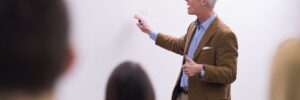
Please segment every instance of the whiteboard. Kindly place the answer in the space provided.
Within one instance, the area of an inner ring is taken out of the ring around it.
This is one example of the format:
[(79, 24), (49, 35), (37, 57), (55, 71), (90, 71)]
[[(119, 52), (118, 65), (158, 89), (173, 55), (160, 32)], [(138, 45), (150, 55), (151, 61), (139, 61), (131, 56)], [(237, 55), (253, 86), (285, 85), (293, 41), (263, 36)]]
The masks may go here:
[[(172, 91), (179, 73), (181, 65), (182, 57), (176, 54), (163, 49), (155, 45), (153, 40), (139, 30), (135, 25), (138, 21), (133, 18), (134, 14), (142, 15), (149, 23), (154, 30), (178, 37), (184, 35), (189, 24), (197, 18), (187, 14), (187, 6), (185, 0), (65, 0), (68, 6), (71, 23), (71, 42), (76, 54), (76, 60), (70, 71), (61, 78), (57, 84), (55, 92), (57, 100), (104, 100), (107, 80), (113, 69), (120, 63), (127, 60), (139, 62), (144, 68), (149, 76), (154, 87), (157, 100), (170, 100)], [(233, 100), (252, 100), (254, 96), (258, 100), (268, 100), (270, 65), (273, 54), (280, 43), (284, 40), (298, 32), (299, 15), (296, 10), (299, 5), (299, 0), (289, 0), (288, 2), (283, 0), (219, 0), (216, 5), (216, 13), (236, 34), (238, 39), (239, 47), (238, 72), (237, 79), (232, 85), (231, 92)]]

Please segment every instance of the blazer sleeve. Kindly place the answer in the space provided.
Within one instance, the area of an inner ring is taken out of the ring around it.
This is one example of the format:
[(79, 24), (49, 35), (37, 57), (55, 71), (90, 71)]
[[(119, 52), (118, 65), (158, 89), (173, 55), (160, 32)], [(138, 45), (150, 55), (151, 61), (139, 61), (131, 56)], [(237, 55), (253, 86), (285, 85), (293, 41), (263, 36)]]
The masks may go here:
[[(178, 54), (183, 55), (184, 53), (184, 49), (187, 38), (187, 34), (188, 32), (185, 34), (185, 35), (179, 38), (178, 38), (168, 35), (161, 33), (158, 34), (156, 41), (156, 45), (157, 45), (163, 48)], [(189, 31), (193, 23), (189, 26), (188, 30)]]
[(171, 51), (178, 54), (183, 55), (184, 49), (184, 47), (186, 39), (185, 40), (186, 35), (183, 36), (179, 38), (173, 37), (172, 36), (161, 33), (159, 33), (156, 41), (156, 45), (157, 45), (163, 48)]
[(237, 64), (238, 50), (238, 46), (237, 39), (234, 33), (230, 32), (231, 33), (225, 33), (221, 39), (218, 43), (219, 43), (216, 50), (216, 66), (214, 65), (208, 65), (204, 64), (205, 75), (200, 79), (207, 82), (223, 84), (229, 84), (235, 81), (237, 72)]

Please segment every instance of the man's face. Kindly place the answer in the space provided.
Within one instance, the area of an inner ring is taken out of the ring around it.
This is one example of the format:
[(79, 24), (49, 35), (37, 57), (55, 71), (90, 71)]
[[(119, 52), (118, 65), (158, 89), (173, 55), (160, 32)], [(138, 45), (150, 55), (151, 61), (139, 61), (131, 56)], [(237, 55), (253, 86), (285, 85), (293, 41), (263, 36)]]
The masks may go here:
[(188, 6), (189, 6), (188, 9), (188, 14), (193, 15), (201, 13), (202, 7), (202, 2), (201, 4), (202, 0), (184, 0), (186, 1)]

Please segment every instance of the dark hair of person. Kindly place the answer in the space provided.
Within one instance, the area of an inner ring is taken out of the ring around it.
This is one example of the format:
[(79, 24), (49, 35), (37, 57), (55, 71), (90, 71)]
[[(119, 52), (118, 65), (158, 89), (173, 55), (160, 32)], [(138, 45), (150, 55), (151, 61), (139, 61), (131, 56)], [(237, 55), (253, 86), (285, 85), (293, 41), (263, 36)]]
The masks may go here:
[(140, 65), (136, 63), (127, 61), (127, 62), (122, 63), (114, 70), (109, 79), (106, 89), (106, 100), (155, 100), (155, 96), (153, 88), (151, 83), (147, 75)]
[(68, 21), (66, 7), (64, 4), (63, 0), (1, 0), (0, 3), (0, 92), (15, 91), (37, 92), (52, 88), (56, 79), (63, 71), (66, 58), (68, 51)]

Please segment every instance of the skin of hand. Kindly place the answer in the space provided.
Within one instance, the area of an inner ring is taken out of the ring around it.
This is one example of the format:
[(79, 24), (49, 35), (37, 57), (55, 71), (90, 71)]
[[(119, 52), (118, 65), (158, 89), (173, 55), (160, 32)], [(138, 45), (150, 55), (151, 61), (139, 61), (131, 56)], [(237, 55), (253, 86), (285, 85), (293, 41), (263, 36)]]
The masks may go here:
[(151, 34), (152, 30), (151, 29), (145, 20), (141, 17), (137, 15), (135, 15), (134, 18), (140, 21), (138, 22), (140, 23), (135, 24), (137, 25), (137, 28), (138, 26), (140, 30), (145, 33), (149, 35)]
[(202, 64), (198, 64), (196, 63), (186, 55), (184, 56), (186, 57), (184, 57), (187, 62), (187, 63), (182, 66), (183, 72), (184, 72), (190, 77), (191, 77), (200, 73), (203, 69), (203, 65)]

